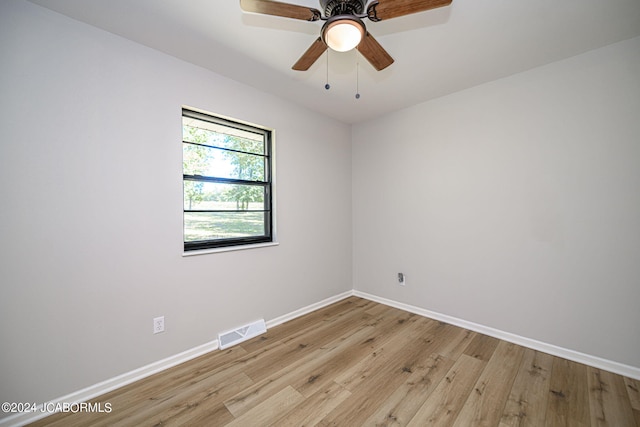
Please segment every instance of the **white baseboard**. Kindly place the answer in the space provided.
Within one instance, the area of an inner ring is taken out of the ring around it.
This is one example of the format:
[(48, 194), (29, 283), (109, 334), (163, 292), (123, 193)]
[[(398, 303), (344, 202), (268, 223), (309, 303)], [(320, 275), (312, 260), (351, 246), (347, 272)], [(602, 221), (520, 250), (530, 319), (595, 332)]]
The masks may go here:
[(631, 378), (640, 380), (640, 368), (631, 366), (546, 343), (468, 321), (436, 312), (381, 297), (363, 292), (354, 290), (353, 295), (419, 315), (467, 329), (549, 354), (611, 372)]
[[(74, 403), (85, 402), (111, 391), (195, 358), (219, 348), (218, 340), (212, 341), (142, 367), (56, 399), (46, 402), (47, 405), (51, 404)], [(267, 328), (273, 327), (354, 295), (352, 291), (348, 291), (294, 311), (266, 322)], [(16, 427), (23, 426), (50, 415), (50, 412), (44, 412), (41, 407), (36, 412), (20, 413), (0, 419), (0, 427)]]

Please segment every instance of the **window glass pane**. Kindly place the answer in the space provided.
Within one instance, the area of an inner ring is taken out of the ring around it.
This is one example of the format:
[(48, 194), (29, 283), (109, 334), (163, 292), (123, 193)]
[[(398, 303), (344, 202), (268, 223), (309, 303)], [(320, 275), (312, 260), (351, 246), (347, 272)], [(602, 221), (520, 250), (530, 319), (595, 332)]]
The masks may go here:
[(243, 211), (252, 210), (266, 210), (265, 203), (266, 199), (265, 194), (265, 187), (258, 185), (246, 185), (215, 183), (198, 181), (184, 180), (184, 210), (221, 210), (228, 211), (239, 210)]
[(183, 117), (183, 140), (218, 147), (258, 154), (265, 154), (265, 146), (264, 135), (261, 133), (256, 133), (216, 123), (196, 119), (188, 117)]
[(183, 173), (187, 175), (201, 175), (211, 177), (239, 179), (251, 181), (265, 181), (265, 157), (260, 155), (241, 153), (185, 143), (183, 146)]
[(231, 238), (265, 236), (265, 213), (261, 212), (184, 212), (184, 242), (191, 242), (207, 240)]
[(183, 109), (182, 119), (183, 133), (183, 168), (184, 250), (188, 251), (273, 241), (271, 202), (272, 186), (271, 158), (272, 146), (272, 131), (263, 128), (193, 110)]

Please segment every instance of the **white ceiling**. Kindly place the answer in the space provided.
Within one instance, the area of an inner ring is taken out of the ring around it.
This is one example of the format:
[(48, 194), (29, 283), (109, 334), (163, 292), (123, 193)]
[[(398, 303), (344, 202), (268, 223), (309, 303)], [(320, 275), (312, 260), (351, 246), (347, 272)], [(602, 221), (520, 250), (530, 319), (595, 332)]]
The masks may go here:
[[(347, 123), (357, 123), (383, 114), (613, 43), (640, 35), (640, 0), (455, 0), (447, 7), (376, 23), (365, 20), (367, 28), (394, 58), (396, 63), (379, 73), (356, 51), (342, 53), (330, 52), (328, 70), (326, 53), (306, 72), (294, 71), (290, 68), (319, 34), (322, 22), (308, 22), (271, 16), (243, 13), (237, 0), (29, 0), (45, 7), (284, 98)], [(319, 8), (318, 0), (290, 0), (291, 3)], [(325, 90), (327, 71), (331, 90)], [(361, 98), (355, 98), (357, 85)]]

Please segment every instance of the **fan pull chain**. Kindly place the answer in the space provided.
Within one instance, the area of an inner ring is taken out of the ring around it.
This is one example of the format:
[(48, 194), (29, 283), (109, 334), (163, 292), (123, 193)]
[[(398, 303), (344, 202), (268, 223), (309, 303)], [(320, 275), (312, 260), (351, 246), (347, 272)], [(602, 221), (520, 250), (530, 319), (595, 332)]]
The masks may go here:
[(356, 67), (356, 92), (355, 97), (356, 99), (360, 99), (359, 86), (359, 62), (357, 62)]
[(326, 65), (327, 65), (326, 72), (326, 80), (325, 89), (328, 90), (330, 89), (329, 78), (329, 49), (326, 50), (327, 54), (327, 58)]

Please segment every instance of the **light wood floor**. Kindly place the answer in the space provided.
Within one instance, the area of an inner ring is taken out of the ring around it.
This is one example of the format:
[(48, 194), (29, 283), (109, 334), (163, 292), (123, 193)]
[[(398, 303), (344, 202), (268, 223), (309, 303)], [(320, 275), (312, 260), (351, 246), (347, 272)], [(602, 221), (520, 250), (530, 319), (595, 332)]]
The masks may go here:
[(352, 297), (269, 330), (265, 335), (226, 350), (213, 352), (97, 398), (93, 402), (112, 403), (112, 412), (108, 414), (57, 414), (32, 424), (36, 426), (269, 426), (464, 426), (609, 426), (613, 427), (640, 426), (640, 381), (627, 378), (362, 299)]

